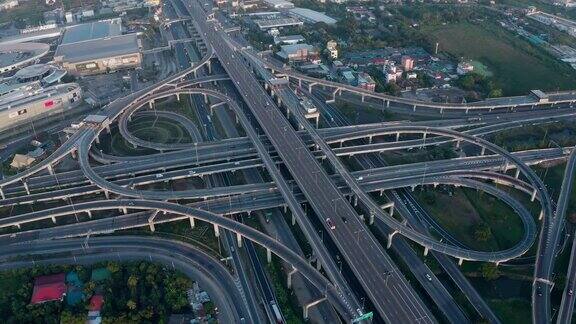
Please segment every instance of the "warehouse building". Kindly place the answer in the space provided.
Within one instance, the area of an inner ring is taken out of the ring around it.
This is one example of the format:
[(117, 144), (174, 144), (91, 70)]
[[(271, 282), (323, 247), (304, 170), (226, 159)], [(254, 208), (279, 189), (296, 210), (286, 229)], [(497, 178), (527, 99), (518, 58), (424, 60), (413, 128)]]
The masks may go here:
[(320, 12), (305, 8), (294, 8), (289, 10), (290, 15), (307, 23), (313, 24), (318, 23), (324, 23), (330, 25), (336, 24), (337, 20), (326, 15)]
[(113, 19), (72, 26), (66, 29), (61, 45), (58, 46), (54, 57), (54, 61), (60, 64), (70, 73), (76, 75), (86, 75), (110, 72), (122, 69), (139, 67), (142, 61), (141, 44), (137, 34), (122, 34), (121, 19)]

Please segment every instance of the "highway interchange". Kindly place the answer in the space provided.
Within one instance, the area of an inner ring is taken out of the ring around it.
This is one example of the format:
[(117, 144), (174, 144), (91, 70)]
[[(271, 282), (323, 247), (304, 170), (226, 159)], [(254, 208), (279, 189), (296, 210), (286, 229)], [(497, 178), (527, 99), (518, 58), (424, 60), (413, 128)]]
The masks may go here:
[[(323, 295), (345, 323), (373, 311), (376, 320), (391, 323), (436, 323), (438, 318), (387, 253), (390, 246), (408, 265), (449, 323), (469, 321), (435, 275), (428, 284), (425, 278), (431, 272), (407, 242), (411, 241), (432, 254), (480, 314), (489, 322), (500, 322), (451, 260), (505, 263), (522, 256), (536, 243), (532, 307), (534, 323), (550, 323), (550, 294), (554, 261), (562, 234), (576, 157), (573, 148), (557, 148), (510, 153), (481, 136), (524, 125), (548, 123), (574, 117), (572, 106), (576, 98), (571, 92), (550, 94), (546, 103), (527, 96), (459, 105), (418, 102), (369, 92), (348, 86), (304, 76), (274, 64), (233, 40), (203, 3), (172, 0), (173, 15), (192, 18), (190, 24), (203, 50), (201, 59), (167, 79), (110, 103), (95, 114), (99, 122), (85, 122), (49, 157), (19, 174), (0, 180), (1, 207), (63, 201), (64, 205), (0, 218), (0, 228), (23, 230), (0, 236), (2, 268), (29, 266), (30, 261), (10, 262), (17, 254), (46, 254), (77, 249), (79, 240), (71, 238), (147, 226), (152, 231), (161, 223), (187, 219), (194, 228), (196, 220), (212, 224), (217, 235), (224, 234), (237, 271), (233, 275), (214, 258), (190, 246), (171, 240), (104, 236), (91, 239), (94, 245), (74, 262), (93, 262), (114, 254), (120, 259), (146, 258), (174, 266), (202, 282), (224, 311), (223, 322), (262, 322), (251, 293), (250, 280), (237, 272), (244, 272), (236, 250), (241, 247), (253, 251), (252, 242), (265, 248), (268, 258), (276, 254), (314, 287), (311, 294)], [(418, 186), (462, 186), (484, 191), (509, 205), (523, 222), (523, 238), (512, 247), (501, 251), (477, 251), (461, 244), (431, 221), (409, 192)], [(183, 124), (193, 142), (169, 144), (143, 140), (129, 132), (128, 125), (133, 117), (153, 113), (142, 109), (179, 96), (189, 96), (202, 114), (203, 128), (175, 113), (157, 111), (161, 117)], [(332, 100), (344, 92), (359, 104), (378, 105), (383, 109), (437, 116), (438, 120), (419, 122), (392, 122), (348, 126), (314, 89), (323, 85), (332, 91)], [(305, 256), (284, 245), (290, 238), (279, 240), (244, 224), (235, 215), (283, 207), (302, 230), (313, 251), (316, 269)], [(457, 147), (474, 145), (479, 155), (435, 161), (386, 166), (378, 152), (412, 149), (453, 143)], [(568, 160), (565, 180), (556, 206), (543, 183), (529, 165), (556, 160)], [(97, 149), (103, 134), (117, 131), (132, 146), (156, 150), (157, 154), (133, 157), (114, 156)], [(329, 127), (317, 129), (307, 121), (291, 88), (297, 83), (322, 111)], [(209, 187), (183, 190), (143, 190), (144, 185), (200, 177)], [(512, 195), (490, 184), (495, 182), (518, 190), (541, 205), (539, 229), (528, 209)], [(210, 117), (215, 109), (222, 120), (224, 111), (234, 115), (236, 122), (226, 121), (227, 130), (241, 128), (245, 136), (241, 138), (236, 130), (229, 132), (230, 139), (218, 139)], [(570, 323), (576, 280), (569, 281), (564, 293), (557, 323)], [(90, 216), (100, 210), (120, 210), (120, 215), (64, 225), (58, 219), (84, 213)], [(79, 170), (60, 172), (56, 165), (70, 154), (78, 160)], [(51, 219), (56, 227), (32, 230), (22, 229), (26, 224)], [(275, 299), (264, 274), (257, 277), (266, 299)], [(229, 175), (239, 171), (250, 181), (245, 184), (231, 184)], [(352, 159), (364, 168), (359, 171), (349, 171), (343, 158)], [(333, 255), (336, 251), (351, 273), (343, 274)], [(568, 274), (576, 274), (576, 239)], [(285, 77), (294, 84), (274, 86), (270, 80)], [(373, 233), (371, 224), (388, 239), (383, 246)], [(176, 44), (176, 53), (191, 53), (192, 47)], [(381, 206), (374, 197), (385, 195), (391, 203)], [(335, 316), (322, 305), (322, 318)], [(71, 262), (70, 257), (51, 260), (57, 263)], [(444, 240), (439, 240), (428, 231), (432, 227)], [(333, 247), (323, 244), (328, 235)], [(258, 273), (258, 261), (251, 266)], [(515, 169), (513, 177), (505, 173)]]

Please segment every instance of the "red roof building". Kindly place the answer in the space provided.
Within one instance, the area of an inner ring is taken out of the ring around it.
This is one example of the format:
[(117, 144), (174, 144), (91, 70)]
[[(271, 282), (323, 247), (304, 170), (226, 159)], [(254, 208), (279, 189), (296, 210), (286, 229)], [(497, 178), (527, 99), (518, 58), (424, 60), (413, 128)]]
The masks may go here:
[(31, 303), (33, 304), (37, 304), (50, 301), (58, 300), (62, 300), (66, 292), (65, 276), (64, 272), (59, 274), (43, 276), (35, 278), (34, 286)]
[(89, 310), (92, 311), (100, 311), (104, 302), (104, 299), (102, 295), (96, 294), (97, 295), (93, 295), (90, 300)]

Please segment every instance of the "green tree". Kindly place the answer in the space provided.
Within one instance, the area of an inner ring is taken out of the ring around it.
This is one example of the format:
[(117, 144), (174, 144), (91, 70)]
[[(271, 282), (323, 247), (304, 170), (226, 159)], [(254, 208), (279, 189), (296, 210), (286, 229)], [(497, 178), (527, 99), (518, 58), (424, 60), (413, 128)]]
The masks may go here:
[(500, 273), (496, 265), (492, 263), (484, 263), (480, 268), (483, 277), (488, 280), (494, 280), (500, 277)]

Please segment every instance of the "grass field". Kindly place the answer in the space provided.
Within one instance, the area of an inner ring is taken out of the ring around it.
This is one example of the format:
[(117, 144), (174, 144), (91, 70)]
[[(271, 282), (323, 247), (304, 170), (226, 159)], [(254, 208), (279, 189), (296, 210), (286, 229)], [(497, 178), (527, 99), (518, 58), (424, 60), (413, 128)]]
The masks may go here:
[(530, 89), (552, 90), (576, 88), (576, 72), (566, 64), (559, 62), (541, 49), (535, 48), (527, 42), (505, 31), (493, 23), (486, 21), (482, 25), (471, 23), (461, 23), (442, 26), (423, 30), (431, 43), (439, 42), (440, 51), (445, 52), (456, 58), (472, 59), (483, 63), (494, 75), (494, 79), (498, 86), (502, 88), (505, 95), (515, 95), (526, 94)]

